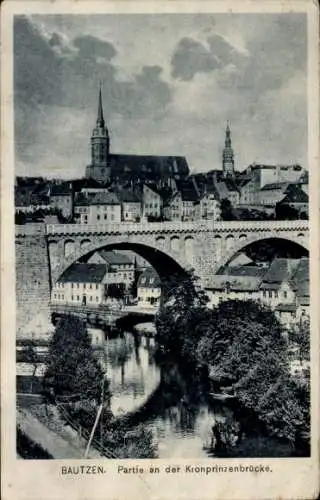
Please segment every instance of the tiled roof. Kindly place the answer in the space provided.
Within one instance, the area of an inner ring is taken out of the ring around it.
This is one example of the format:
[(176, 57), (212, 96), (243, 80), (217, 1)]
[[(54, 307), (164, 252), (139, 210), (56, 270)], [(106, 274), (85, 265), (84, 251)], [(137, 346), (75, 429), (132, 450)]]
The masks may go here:
[(296, 305), (297, 304), (291, 303), (287, 304), (285, 303), (281, 303), (276, 306), (276, 310), (280, 312), (295, 312), (297, 308)]
[(120, 201), (118, 197), (115, 193), (109, 192), (101, 192), (94, 194), (90, 199), (89, 204), (92, 205), (119, 205)]
[(291, 284), (294, 290), (295, 290), (299, 283), (308, 282), (309, 282), (309, 258), (305, 257), (302, 257), (299, 262), (295, 270), (292, 274), (290, 281)]
[(97, 264), (79, 263), (75, 263), (66, 270), (60, 278), (58, 282), (91, 283), (101, 283), (106, 273), (107, 269), (105, 264)]
[(266, 184), (259, 190), (261, 191), (276, 190), (281, 191), (285, 191), (287, 188), (289, 184), (288, 182), (278, 182), (276, 183), (272, 183)]
[(308, 203), (308, 195), (303, 191), (299, 185), (295, 184), (290, 184), (287, 189), (286, 192), (287, 193), (285, 197), (279, 202), (280, 204), (297, 203)]
[(264, 284), (281, 284), (284, 280), (289, 280), (292, 274), (297, 267), (299, 263), (299, 259), (279, 258), (275, 258), (272, 262), (268, 270), (263, 278), (263, 282), (262, 287), (264, 287)]
[(160, 288), (161, 286), (161, 281), (158, 275), (154, 269), (152, 268), (147, 268), (140, 276), (138, 282), (138, 287), (141, 288)]
[(50, 196), (54, 196), (59, 195), (57, 196), (70, 195), (72, 194), (72, 188), (69, 183), (62, 183), (64, 184), (60, 184), (54, 185), (52, 186), (50, 192)]
[(249, 276), (243, 277), (245, 276), (220, 275), (213, 275), (210, 280), (210, 282), (207, 287), (212, 290), (225, 290), (229, 288), (230, 291), (236, 291), (240, 292), (251, 291), (258, 291), (261, 282), (261, 278), (257, 277)]
[(141, 196), (136, 192), (124, 189), (120, 189), (117, 191), (117, 195), (119, 199), (123, 202), (134, 202), (138, 203), (141, 202)]
[(80, 192), (75, 195), (74, 205), (77, 206), (87, 206), (89, 205), (89, 201), (88, 198), (84, 193)]
[(257, 266), (249, 265), (245, 265), (243, 266), (231, 266), (226, 268), (222, 270), (221, 274), (232, 276), (236, 276), (253, 277), (259, 278), (263, 277), (266, 273), (267, 272), (266, 268)]
[(129, 264), (133, 264), (132, 260), (127, 256), (121, 253), (122, 252), (108, 251), (103, 249), (99, 251), (98, 250), (99, 255), (105, 260), (105, 262), (111, 265), (114, 264), (124, 264), (128, 265)]
[(199, 192), (196, 185), (194, 178), (188, 178), (188, 179), (176, 182), (178, 191), (181, 195), (182, 202), (183, 201), (187, 201), (194, 202), (199, 201)]
[(111, 175), (114, 177), (127, 177), (133, 174), (135, 174), (141, 177), (156, 176), (160, 178), (164, 176), (169, 176), (175, 174), (185, 176), (189, 175), (189, 167), (185, 157), (177, 156), (159, 156), (139, 155), (109, 154), (109, 162), (111, 169)]

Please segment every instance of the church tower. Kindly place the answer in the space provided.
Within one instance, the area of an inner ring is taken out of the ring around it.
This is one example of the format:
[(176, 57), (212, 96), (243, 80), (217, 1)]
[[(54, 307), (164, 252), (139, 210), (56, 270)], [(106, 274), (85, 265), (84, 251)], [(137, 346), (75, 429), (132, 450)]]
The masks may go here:
[(225, 146), (223, 152), (223, 173), (224, 177), (234, 177), (234, 153), (231, 142), (231, 134), (229, 124), (228, 122), (227, 124), (225, 140)]
[(109, 154), (109, 150), (110, 142), (108, 130), (105, 124), (103, 112), (101, 88), (100, 86), (98, 101), (98, 111), (96, 123), (91, 136), (91, 165), (87, 169), (87, 176), (95, 179), (98, 181), (107, 181), (110, 177)]

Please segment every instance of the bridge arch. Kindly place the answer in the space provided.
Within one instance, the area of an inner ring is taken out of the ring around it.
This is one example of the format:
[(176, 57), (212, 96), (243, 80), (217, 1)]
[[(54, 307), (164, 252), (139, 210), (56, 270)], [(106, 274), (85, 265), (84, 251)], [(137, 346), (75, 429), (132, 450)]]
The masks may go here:
[(140, 241), (121, 241), (121, 238), (113, 237), (104, 242), (94, 243), (81, 248), (75, 253), (64, 258), (55, 269), (52, 270), (52, 284), (56, 283), (65, 270), (69, 268), (74, 262), (86, 262), (93, 253), (102, 249), (115, 250), (130, 250), (136, 253), (148, 261), (153, 268), (157, 271), (161, 280), (164, 280), (175, 274), (182, 276), (187, 276), (187, 271), (191, 271), (191, 265), (184, 260), (179, 249), (176, 251), (171, 248), (159, 248), (150, 243), (144, 243)]
[(301, 255), (307, 255), (309, 251), (307, 242), (299, 234), (296, 236), (284, 237), (286, 236), (269, 237), (253, 235), (245, 238), (240, 238), (236, 241), (235, 239), (233, 246), (227, 250), (219, 264), (219, 269), (220, 269), (228, 265), (238, 256), (242, 253), (244, 253), (249, 250), (249, 248), (260, 243), (266, 243), (272, 245), (273, 243), (281, 245), (281, 243), (287, 246), (287, 248), (291, 247), (293, 251), (299, 252), (300, 249)]

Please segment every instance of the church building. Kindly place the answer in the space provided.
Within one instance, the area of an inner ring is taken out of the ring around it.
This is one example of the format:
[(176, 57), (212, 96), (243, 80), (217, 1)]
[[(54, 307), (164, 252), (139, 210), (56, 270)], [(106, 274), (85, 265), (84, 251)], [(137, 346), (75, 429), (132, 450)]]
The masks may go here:
[(170, 185), (171, 179), (178, 180), (186, 178), (189, 174), (189, 167), (186, 158), (181, 156), (159, 156), (127, 154), (116, 154), (110, 153), (110, 141), (109, 132), (104, 119), (101, 89), (100, 87), (98, 102), (98, 111), (96, 123), (91, 136), (91, 164), (86, 167), (86, 178), (93, 179), (101, 183), (120, 182), (147, 183), (159, 183), (163, 185)]

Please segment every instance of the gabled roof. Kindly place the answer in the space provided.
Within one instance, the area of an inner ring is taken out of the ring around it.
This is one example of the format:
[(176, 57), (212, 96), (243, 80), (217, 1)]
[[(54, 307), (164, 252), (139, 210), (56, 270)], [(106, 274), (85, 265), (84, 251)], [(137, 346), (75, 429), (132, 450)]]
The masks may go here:
[(269, 268), (266, 273), (263, 277), (263, 281), (261, 285), (261, 289), (275, 289), (279, 288), (284, 281), (289, 281), (293, 273), (297, 267), (300, 259), (279, 258), (275, 258), (272, 262)]
[(65, 183), (61, 184), (56, 184), (51, 187), (50, 192), (50, 196), (60, 196), (69, 195), (69, 197), (72, 193), (72, 188), (70, 185), (70, 183)]
[(106, 263), (110, 265), (133, 264), (133, 262), (128, 256), (121, 253), (122, 252), (108, 251), (103, 249), (99, 251), (98, 250), (98, 254), (104, 259)]
[(231, 266), (224, 269), (222, 271), (219, 275), (237, 276), (250, 277), (254, 277), (259, 278), (263, 277), (266, 273), (267, 272), (266, 268), (252, 265), (245, 265), (241, 266)]
[(58, 280), (59, 282), (88, 283), (101, 283), (107, 271), (106, 265), (104, 264), (75, 263), (69, 267)]
[(261, 278), (257, 277), (249, 276), (243, 276), (221, 275), (213, 275), (210, 280), (210, 282), (207, 286), (208, 289), (219, 291), (228, 290), (238, 292), (251, 292), (258, 291), (261, 282)]
[(299, 203), (308, 203), (308, 196), (301, 188), (298, 184), (290, 184), (287, 189), (286, 192), (287, 193), (285, 197), (279, 202), (280, 204)]
[(134, 174), (140, 177), (148, 177), (150, 174), (159, 178), (176, 174), (178, 175), (187, 176), (189, 173), (189, 167), (186, 158), (181, 156), (161, 156), (143, 155), (109, 154), (109, 162), (111, 169), (111, 176), (122, 178)]
[(299, 262), (295, 270), (292, 274), (290, 281), (294, 290), (298, 283), (307, 282), (309, 281), (309, 258), (307, 257), (302, 257), (299, 261)]
[(178, 181), (176, 181), (177, 189), (181, 196), (182, 201), (186, 201), (193, 202), (199, 201), (199, 192), (197, 186), (193, 177), (184, 180)]
[(147, 268), (140, 276), (138, 282), (138, 288), (160, 288), (161, 286), (161, 281), (158, 275), (154, 269), (152, 268)]
[(74, 203), (75, 206), (87, 206), (89, 205), (89, 201), (87, 196), (84, 193), (80, 192), (78, 193), (76, 193)]
[(141, 196), (139, 193), (131, 191), (131, 190), (124, 189), (120, 189), (118, 190), (117, 191), (117, 195), (120, 201), (123, 202), (131, 202), (140, 203), (141, 201)]
[(95, 194), (89, 199), (89, 205), (120, 205), (120, 201), (118, 196), (114, 193), (110, 192), (99, 192)]

